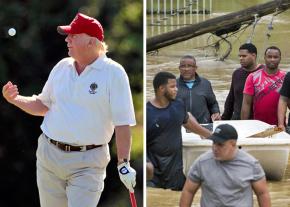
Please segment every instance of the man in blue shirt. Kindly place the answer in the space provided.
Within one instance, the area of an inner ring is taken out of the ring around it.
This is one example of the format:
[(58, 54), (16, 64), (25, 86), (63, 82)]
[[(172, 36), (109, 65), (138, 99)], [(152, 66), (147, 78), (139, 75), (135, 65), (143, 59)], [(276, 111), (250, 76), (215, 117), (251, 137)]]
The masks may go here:
[(147, 102), (147, 155), (154, 167), (154, 174), (152, 179), (147, 182), (147, 186), (161, 188), (168, 188), (174, 190), (181, 190), (185, 181), (185, 176), (183, 172), (182, 149), (182, 143), (181, 126), (183, 126), (189, 130), (194, 132), (204, 137), (209, 137), (211, 132), (199, 125), (195, 118), (189, 113), (187, 113), (184, 103), (179, 100), (175, 100), (177, 92), (176, 78), (173, 74), (166, 72), (160, 72), (154, 77), (153, 84), (155, 93), (155, 97), (151, 100)]

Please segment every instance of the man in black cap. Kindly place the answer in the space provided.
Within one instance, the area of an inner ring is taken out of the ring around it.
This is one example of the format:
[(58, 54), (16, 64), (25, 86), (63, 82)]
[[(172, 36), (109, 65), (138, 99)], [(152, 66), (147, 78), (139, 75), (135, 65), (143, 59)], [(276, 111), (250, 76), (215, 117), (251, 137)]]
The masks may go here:
[(228, 124), (222, 124), (217, 126), (212, 136), (208, 137), (213, 141), (212, 149), (198, 157), (191, 167), (185, 184), (182, 193), (180, 201), (180, 207), (190, 207), (195, 194), (200, 186), (202, 190), (202, 193), (200, 202), (201, 206), (205, 206), (209, 207), (214, 206), (253, 206), (253, 199), (252, 192), (254, 191), (257, 197), (258, 201), (260, 207), (268, 207), (271, 205), (270, 200), (270, 196), (268, 191), (264, 172), (258, 161), (253, 157), (244, 151), (237, 148), (237, 141), (238, 135), (234, 127)]

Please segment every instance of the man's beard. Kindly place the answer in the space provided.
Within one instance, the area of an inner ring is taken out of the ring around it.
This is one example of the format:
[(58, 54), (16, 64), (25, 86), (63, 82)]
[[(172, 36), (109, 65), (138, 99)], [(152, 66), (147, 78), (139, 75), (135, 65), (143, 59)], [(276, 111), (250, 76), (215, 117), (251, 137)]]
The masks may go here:
[(278, 64), (267, 63), (269, 64), (266, 65), (268, 69), (272, 70), (276, 70), (278, 68)]
[(174, 101), (176, 97), (175, 95), (174, 97), (167, 92), (169, 91), (165, 91), (164, 95), (165, 99), (166, 97), (168, 101)]
[(244, 68), (244, 69), (248, 71), (252, 70), (252, 68), (254, 64), (255, 63), (250, 63), (242, 67)]

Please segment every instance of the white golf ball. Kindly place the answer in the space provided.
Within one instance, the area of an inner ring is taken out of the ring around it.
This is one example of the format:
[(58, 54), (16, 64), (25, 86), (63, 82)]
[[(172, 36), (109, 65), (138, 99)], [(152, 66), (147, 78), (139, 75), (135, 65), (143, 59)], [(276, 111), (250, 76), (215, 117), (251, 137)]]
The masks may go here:
[(16, 34), (16, 30), (14, 28), (10, 28), (8, 31), (8, 33), (10, 36), (14, 36)]

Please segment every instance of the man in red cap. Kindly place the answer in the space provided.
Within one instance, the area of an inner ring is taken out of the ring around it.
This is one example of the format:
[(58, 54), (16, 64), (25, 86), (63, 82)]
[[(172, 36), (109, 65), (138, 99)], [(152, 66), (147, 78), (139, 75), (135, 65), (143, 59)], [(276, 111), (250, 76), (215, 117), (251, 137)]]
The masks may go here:
[(98, 204), (101, 193), (104, 187), (104, 180), (106, 176), (106, 167), (110, 159), (108, 144), (115, 129), (118, 161), (118, 169), (121, 180), (130, 192), (134, 191), (136, 172), (129, 164), (131, 143), (130, 125), (136, 124), (131, 93), (127, 74), (121, 65), (106, 57), (107, 47), (104, 41), (104, 33), (101, 24), (95, 19), (79, 13), (68, 26), (58, 26), (57, 31), (68, 36), (64, 39), (67, 43), (69, 57), (62, 60), (53, 68), (43, 89), (40, 94), (29, 97), (19, 95), (17, 86), (9, 81), (2, 89), (3, 97), (10, 103), (30, 114), (45, 117), (41, 126), (42, 132), (38, 140), (37, 159), (37, 182), (42, 207), (63, 207), (67, 206), (74, 207), (94, 207)]

